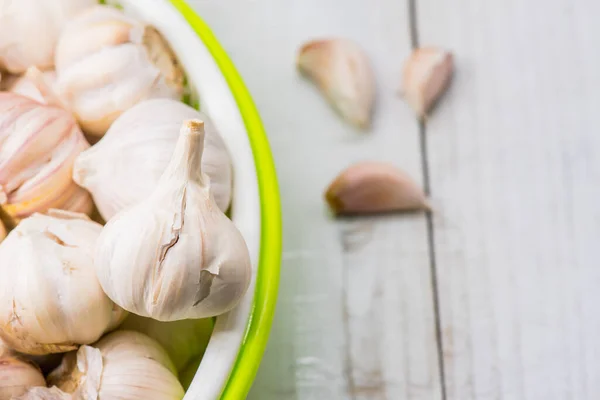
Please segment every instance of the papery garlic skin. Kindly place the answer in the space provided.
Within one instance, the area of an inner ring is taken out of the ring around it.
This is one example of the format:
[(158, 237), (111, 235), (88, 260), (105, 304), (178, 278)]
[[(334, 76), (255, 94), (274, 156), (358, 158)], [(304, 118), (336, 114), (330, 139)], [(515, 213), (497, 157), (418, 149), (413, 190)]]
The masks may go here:
[(417, 115), (421, 118), (425, 118), (426, 114), (434, 105), (447, 88), (451, 80), (454, 69), (454, 63), (452, 54), (445, 50), (435, 47), (422, 47), (414, 50), (410, 57), (405, 63), (402, 79), (402, 92), (406, 100)]
[(105, 337), (97, 343), (90, 346), (83, 346), (76, 352), (72, 352), (66, 355), (61, 366), (51, 373), (48, 378), (49, 383), (68, 393), (73, 394), (75, 398), (98, 399), (178, 400), (183, 398), (184, 391), (176, 376), (176, 371), (165, 350), (154, 340), (138, 332), (124, 331), (117, 331)]
[(361, 128), (367, 128), (370, 123), (375, 96), (375, 87), (374, 76), (367, 56), (357, 44), (347, 39), (336, 38), (332, 39), (314, 40), (303, 45), (298, 53), (297, 66), (300, 71), (314, 81), (325, 95), (332, 105), (344, 119)]
[(12, 73), (21, 73), (31, 66), (36, 66), (40, 68), (51, 68), (54, 63), (54, 51), (59, 34), (69, 19), (86, 8), (93, 6), (98, 1), (92, 0), (0, 0), (0, 69), (7, 70)]
[(168, 353), (178, 373), (182, 373), (191, 367), (197, 368), (199, 364), (210, 339), (213, 328), (213, 323), (211, 319), (190, 319), (168, 322), (162, 322), (132, 314), (129, 314), (125, 322), (121, 325), (120, 329), (140, 332), (157, 341)]
[(103, 226), (89, 220), (85, 215), (51, 210), (48, 215), (36, 214), (20, 222), (0, 245), (0, 332), (0, 336), (5, 343), (15, 350), (26, 354), (39, 355), (64, 352), (76, 349), (78, 345), (96, 342), (107, 331), (115, 327), (118, 321), (122, 321), (124, 311), (115, 305), (104, 293), (95, 275), (92, 256), (94, 246)]
[(13, 93), (1, 92), (0, 97), (0, 204), (9, 215), (18, 218), (23, 218), (35, 212), (44, 212), (51, 208), (56, 208), (86, 212), (93, 207), (90, 195), (72, 181), (72, 166), (79, 153), (89, 147), (75, 121), (68, 112), (60, 108), (43, 105), (31, 99)]
[(202, 173), (201, 162), (204, 133), (203, 121), (191, 120), (184, 123), (171, 161), (152, 194), (144, 201), (116, 215), (106, 225), (98, 241), (94, 261), (99, 279), (105, 292), (118, 305), (135, 314), (163, 321), (212, 317), (228, 311), (236, 305), (246, 292), (251, 278), (251, 269), (248, 249), (241, 234), (234, 225), (217, 206), (210, 192), (210, 182), (208, 176)]
[(119, 115), (141, 101), (150, 98), (166, 98), (180, 99), (182, 95), (184, 78), (183, 72), (167, 43), (154, 28), (111, 7), (98, 5), (80, 14), (69, 23), (61, 35), (56, 49), (56, 69), (58, 76), (57, 87), (59, 95), (68, 105), (87, 134), (101, 137)]
[(66, 393), (55, 387), (50, 388), (44, 387), (36, 387), (29, 389), (26, 393), (13, 400), (73, 400), (73, 397), (69, 394)]
[(0, 400), (10, 400), (25, 393), (30, 388), (38, 386), (45, 386), (46, 384), (44, 377), (39, 369), (35, 365), (16, 356), (10, 352), (4, 352), (0, 351)]
[(202, 162), (202, 170), (210, 179), (212, 193), (218, 206), (222, 211), (226, 211), (230, 204), (232, 193), (232, 167), (230, 157), (224, 142), (219, 133), (206, 115), (180, 102), (169, 99), (153, 99), (144, 101), (122, 114), (114, 123), (99, 143), (80, 154), (74, 164), (73, 177), (78, 184), (90, 191), (99, 210), (104, 219), (108, 220), (121, 210), (138, 203), (147, 198), (154, 190), (171, 159), (178, 139), (182, 121), (189, 119), (199, 119), (205, 122), (205, 141)]

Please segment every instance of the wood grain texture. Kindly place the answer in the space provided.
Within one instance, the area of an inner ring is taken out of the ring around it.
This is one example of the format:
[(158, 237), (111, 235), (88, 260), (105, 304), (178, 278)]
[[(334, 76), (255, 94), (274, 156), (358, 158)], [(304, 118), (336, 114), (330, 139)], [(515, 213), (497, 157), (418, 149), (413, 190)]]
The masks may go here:
[[(396, 94), (402, 62), (410, 52), (407, 2), (395, 0), (368, 2), (361, 0), (218, 0), (190, 1), (211, 26), (242, 74), (261, 112), (277, 164), (282, 196), (284, 221), (284, 250), (280, 298), (270, 342), (250, 399), (270, 400), (405, 399), (439, 399), (440, 391), (425, 218), (420, 215), (334, 220), (326, 209), (322, 196), (325, 187), (341, 170), (353, 162), (373, 159), (391, 162), (404, 169), (419, 181), (422, 177), (418, 128), (413, 116)], [(353, 38), (366, 49), (373, 62), (379, 88), (374, 126), (369, 134), (357, 132), (338, 118), (311, 84), (298, 76), (294, 64), (297, 49), (306, 40), (324, 36), (339, 36)]]
[(452, 88), (426, 123), (433, 200), (435, 207), (435, 248), (439, 280), (446, 386), (449, 400), (490, 399), (531, 400), (600, 399), (600, 313), (596, 312), (599, 303), (600, 215), (600, 142), (599, 127), (600, 82), (599, 29), (600, 3), (596, 1), (544, 0), (528, 1), (418, 0), (418, 32), (421, 45), (434, 44), (451, 49), (456, 54), (457, 74)]

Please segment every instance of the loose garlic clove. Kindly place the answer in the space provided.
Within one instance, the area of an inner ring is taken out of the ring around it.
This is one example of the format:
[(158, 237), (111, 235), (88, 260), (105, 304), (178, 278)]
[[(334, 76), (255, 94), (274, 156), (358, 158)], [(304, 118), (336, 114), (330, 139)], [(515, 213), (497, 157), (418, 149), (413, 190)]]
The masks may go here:
[(134, 399), (157, 400), (179, 400), (183, 398), (184, 391), (177, 379), (173, 365), (164, 349), (154, 340), (138, 332), (118, 331), (105, 337), (94, 345), (81, 347), (77, 352), (68, 353), (60, 366), (48, 376), (48, 384), (55, 385), (63, 391), (72, 394), (75, 399)]
[(83, 10), (96, 4), (98, 0), (0, 0), (0, 56), (0, 69), (15, 73), (21, 73), (31, 66), (36, 66), (43, 69), (52, 68), (54, 61), (54, 51), (59, 34), (69, 19)]
[(64, 99), (77, 118), (84, 131), (91, 136), (102, 136), (119, 115), (144, 99), (162, 97), (180, 99), (183, 92), (184, 74), (169, 46), (156, 29), (111, 7), (98, 5), (80, 14), (68, 24), (60, 37), (56, 52), (56, 69), (58, 76), (57, 87), (60, 98)]
[(232, 169), (230, 157), (224, 142), (219, 133), (206, 115), (180, 102), (169, 99), (154, 99), (144, 101), (125, 112), (116, 120), (101, 141), (79, 155), (74, 165), (73, 178), (80, 185), (90, 191), (99, 210), (103, 217), (107, 221), (123, 209), (136, 204), (147, 198), (154, 190), (171, 159), (178, 139), (182, 121), (189, 119), (199, 119), (205, 122), (205, 146), (202, 159), (202, 170), (210, 179), (212, 193), (219, 208), (225, 212), (230, 205), (232, 190)]
[(44, 377), (39, 369), (33, 364), (16, 356), (8, 351), (0, 352), (0, 400), (10, 400), (25, 393), (30, 388), (38, 386), (45, 386), (46, 384)]
[(212, 317), (226, 312), (233, 308), (246, 292), (251, 278), (251, 269), (248, 249), (240, 232), (217, 206), (211, 193), (210, 180), (202, 171), (201, 162), (204, 143), (204, 122), (197, 120), (190, 120), (185, 122), (171, 160), (154, 191), (145, 201), (125, 210), (111, 219), (105, 227), (98, 241), (94, 261), (99, 279), (105, 292), (116, 304), (138, 315), (162, 321), (170, 321)]
[(197, 369), (205, 350), (208, 345), (213, 328), (213, 323), (211, 319), (190, 319), (168, 322), (162, 322), (149, 318), (141, 317), (130, 313), (125, 322), (121, 325), (120, 329), (134, 331), (142, 333), (157, 341), (166, 350), (179, 374), (184, 372), (191, 368)]
[(316, 83), (336, 110), (340, 113), (342, 117), (361, 128), (367, 128), (370, 123), (375, 94), (375, 86), (374, 77), (367, 56), (358, 45), (348, 39), (328, 39), (308, 42), (301, 47), (297, 60), (297, 68)]
[(424, 118), (426, 114), (435, 104), (438, 99), (444, 92), (450, 83), (453, 72), (453, 58), (452, 54), (442, 49), (431, 47), (415, 49), (405, 64), (402, 82), (402, 91), (406, 99), (409, 104), (420, 118)]
[(330, 185), (325, 193), (325, 197), (332, 210), (338, 215), (347, 214), (354, 214), (377, 213), (396, 211), (405, 211), (428, 210), (429, 208), (425, 195), (415, 182), (403, 172), (392, 166), (384, 163), (364, 162), (353, 165), (342, 172)]
[(67, 209), (73, 201), (72, 196), (78, 195), (77, 206), (82, 209), (81, 203), (86, 202), (91, 208), (91, 199), (87, 193), (82, 193), (72, 179), (72, 166), (79, 153), (89, 147), (75, 121), (67, 111), (58, 108), (43, 105), (35, 101), (13, 93), (2, 92), (0, 96), (0, 203), (6, 212), (16, 218), (24, 218), (36, 212), (44, 212), (51, 208)]
[(107, 330), (115, 327), (117, 321), (122, 321), (124, 311), (116, 306), (104, 293), (98, 282), (93, 265), (93, 249), (103, 226), (89, 220), (85, 215), (50, 209), (49, 215), (36, 214), (20, 222), (0, 245), (0, 332), (0, 336), (5, 343), (15, 350), (25, 354), (38, 355), (63, 352), (76, 349), (78, 345), (96, 342)]

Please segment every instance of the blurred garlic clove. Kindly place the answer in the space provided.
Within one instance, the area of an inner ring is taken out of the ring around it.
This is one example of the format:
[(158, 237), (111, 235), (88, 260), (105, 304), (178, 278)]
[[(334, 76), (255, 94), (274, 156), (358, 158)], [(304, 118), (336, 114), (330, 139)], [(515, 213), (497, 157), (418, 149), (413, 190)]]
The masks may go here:
[(142, 333), (155, 340), (166, 350), (174, 364), (175, 368), (180, 374), (188, 370), (190, 367), (196, 370), (207, 346), (213, 329), (213, 321), (210, 319), (190, 319), (168, 322), (161, 322), (150, 318), (146, 318), (131, 313), (119, 329), (135, 331)]
[(23, 73), (28, 67), (33, 66), (43, 69), (51, 68), (54, 63), (54, 51), (58, 37), (68, 20), (83, 10), (96, 4), (98, 0), (0, 0), (0, 56), (0, 69), (15, 73)]
[(330, 185), (325, 193), (325, 197), (332, 210), (338, 215), (376, 213), (396, 211), (405, 211), (428, 210), (429, 206), (425, 195), (422, 190), (410, 177), (400, 170), (388, 164), (372, 162), (364, 162), (353, 165), (342, 172)]
[(367, 56), (357, 44), (347, 39), (326, 39), (312, 41), (305, 44), (300, 49), (297, 60), (297, 66), (299, 71), (314, 81), (333, 106), (341, 115), (344, 119), (361, 128), (367, 128), (370, 124), (375, 94), (375, 81)]
[(205, 318), (222, 314), (234, 308), (245, 294), (251, 280), (251, 264), (248, 249), (241, 233), (231, 220), (218, 208), (211, 193), (210, 179), (203, 172), (201, 167), (204, 142), (204, 123), (199, 120), (186, 120), (181, 128), (181, 132), (170, 162), (157, 184), (155, 189), (144, 201), (124, 210), (111, 219), (103, 229), (96, 246), (94, 261), (98, 278), (105, 292), (117, 304), (126, 310), (138, 315), (164, 321)]
[(89, 146), (71, 115), (63, 109), (48, 106), (14, 93), (2, 92), (0, 96), (0, 203), (6, 212), (17, 218), (23, 218), (35, 212), (44, 212), (51, 208), (68, 208), (72, 200), (70, 195), (87, 196), (79, 192), (72, 179), (72, 168), (76, 157)]
[(28, 391), (14, 400), (72, 400), (73, 398), (71, 395), (66, 393), (55, 387), (50, 388), (44, 387), (36, 387), (28, 389)]
[(414, 50), (410, 57), (406, 62), (404, 67), (402, 83), (402, 92), (406, 100), (420, 118), (424, 118), (426, 114), (434, 105), (447, 88), (451, 80), (453, 73), (454, 66), (452, 54), (445, 50), (433, 47), (427, 47)]
[(6, 228), (5, 227), (3, 222), (1, 220), (0, 223), (0, 242), (1, 242), (6, 238), (7, 232)]
[(59, 210), (49, 210), (48, 215), (36, 214), (21, 221), (0, 245), (0, 332), (0, 336), (7, 345), (22, 353), (36, 355), (65, 352), (76, 349), (78, 345), (93, 343), (115, 325), (115, 321), (122, 320), (124, 311), (115, 305), (103, 292), (95, 273), (93, 263), (93, 251), (102, 226), (91, 221), (85, 215)]
[(45, 71), (41, 71), (36, 67), (29, 67), (25, 74), (19, 77), (10, 84), (9, 91), (32, 99), (40, 103), (67, 109), (65, 103), (58, 97), (55, 86), (56, 82), (56, 72), (52, 70)]
[(39, 369), (33, 364), (9, 352), (0, 352), (0, 400), (9, 400), (15, 397), (23, 394), (30, 388), (38, 386), (45, 386), (46, 384), (44, 377)]
[(225, 212), (230, 204), (232, 192), (232, 169), (231, 160), (223, 139), (215, 126), (206, 115), (180, 102), (169, 99), (153, 99), (141, 102), (121, 115), (114, 123), (100, 142), (79, 155), (74, 165), (73, 178), (80, 185), (90, 191), (102, 216), (107, 221), (123, 209), (139, 203), (145, 199), (154, 191), (172, 156), (179, 136), (182, 121), (189, 119), (199, 119), (204, 121), (206, 134), (202, 162), (202, 169), (210, 179), (211, 191), (219, 208)]
[(175, 369), (165, 350), (154, 340), (138, 332), (124, 331), (117, 331), (105, 337), (97, 343), (90, 346), (83, 346), (76, 352), (67, 353), (59, 367), (48, 376), (48, 384), (56, 386), (63, 391), (72, 394), (74, 398), (95, 399), (134, 399), (157, 400), (181, 400), (185, 392), (177, 379)]
[(123, 112), (145, 99), (161, 97), (180, 99), (183, 92), (184, 74), (169, 46), (155, 28), (124, 14), (118, 9), (106, 6), (98, 5), (80, 14), (69, 23), (61, 35), (56, 52), (57, 89), (59, 97), (65, 101), (74, 114), (85, 132), (90, 135), (99, 137), (105, 134), (114, 120)]

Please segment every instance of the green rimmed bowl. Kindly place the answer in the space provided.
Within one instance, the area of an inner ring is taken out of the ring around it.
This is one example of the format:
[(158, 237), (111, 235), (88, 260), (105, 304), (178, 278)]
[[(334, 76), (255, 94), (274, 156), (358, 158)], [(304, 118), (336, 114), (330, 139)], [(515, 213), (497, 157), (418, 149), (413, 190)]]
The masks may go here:
[(268, 338), (277, 298), (281, 252), (281, 221), (279, 195), (274, 165), (265, 132), (251, 97), (232, 63), (208, 27), (183, 0), (115, 0), (125, 11), (152, 24), (162, 33), (173, 49), (186, 72), (190, 88), (201, 100), (201, 109), (209, 115), (223, 136), (233, 160), (234, 174), (234, 191), (231, 218), (245, 237), (252, 258), (254, 278), (246, 297), (234, 310), (217, 318), (214, 330), (201, 363), (185, 396), (185, 400), (245, 399), (258, 369)]

